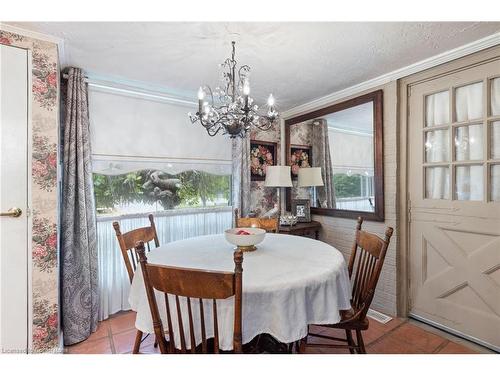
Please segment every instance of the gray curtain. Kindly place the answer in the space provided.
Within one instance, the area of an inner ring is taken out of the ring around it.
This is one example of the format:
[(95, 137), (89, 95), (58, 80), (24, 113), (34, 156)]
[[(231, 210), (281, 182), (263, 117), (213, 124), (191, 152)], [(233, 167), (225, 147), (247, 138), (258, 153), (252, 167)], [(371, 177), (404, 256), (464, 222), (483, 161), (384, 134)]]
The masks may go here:
[(324, 186), (320, 187), (316, 187), (317, 194), (317, 198), (320, 202), (322, 208), (335, 208), (335, 196), (333, 182), (333, 172), (331, 159), (329, 142), (327, 121), (323, 119), (318, 119), (313, 121), (312, 132), (312, 145), (313, 167), (321, 167), (322, 175)]
[(85, 340), (89, 335), (97, 329), (99, 296), (98, 289), (96, 222), (91, 163), (91, 158), (87, 93), (87, 88), (81, 68), (69, 68), (63, 107), (64, 122), (63, 155), (62, 217), (61, 260), (62, 317), (64, 344), (69, 345)]
[(248, 216), (250, 209), (250, 136), (248, 135), (244, 138), (236, 138), (232, 140), (232, 198), (233, 208), (238, 208), (241, 216)]

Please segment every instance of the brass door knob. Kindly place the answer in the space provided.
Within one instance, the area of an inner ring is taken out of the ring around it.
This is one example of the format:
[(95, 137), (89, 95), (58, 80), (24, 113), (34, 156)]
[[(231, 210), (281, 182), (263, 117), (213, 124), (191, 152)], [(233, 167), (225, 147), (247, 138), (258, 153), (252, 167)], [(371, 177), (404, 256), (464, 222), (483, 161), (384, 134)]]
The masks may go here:
[(19, 208), (14, 207), (10, 209), (9, 208), (8, 212), (4, 212), (0, 213), (0, 216), (12, 217), (16, 218), (22, 215), (22, 210)]

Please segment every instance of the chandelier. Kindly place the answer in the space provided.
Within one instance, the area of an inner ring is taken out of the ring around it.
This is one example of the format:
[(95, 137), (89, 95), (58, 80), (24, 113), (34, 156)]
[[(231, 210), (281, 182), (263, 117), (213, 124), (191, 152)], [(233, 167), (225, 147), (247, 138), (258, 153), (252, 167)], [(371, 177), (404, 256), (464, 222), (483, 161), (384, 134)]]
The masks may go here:
[(249, 96), (250, 90), (249, 79), (250, 69), (249, 65), (242, 65), (238, 70), (235, 58), (235, 42), (232, 41), (232, 57), (227, 59), (219, 66), (223, 69), (222, 78), (223, 85), (212, 90), (208, 85), (200, 87), (198, 94), (198, 110), (195, 115), (188, 114), (192, 123), (200, 122), (210, 136), (214, 136), (222, 130), (222, 134), (228, 134), (230, 138), (245, 137), (252, 126), (264, 131), (271, 129), (279, 115), (275, 107), (275, 100), (272, 94), (267, 99), (267, 113), (260, 113), (258, 105), (254, 104), (254, 100)]

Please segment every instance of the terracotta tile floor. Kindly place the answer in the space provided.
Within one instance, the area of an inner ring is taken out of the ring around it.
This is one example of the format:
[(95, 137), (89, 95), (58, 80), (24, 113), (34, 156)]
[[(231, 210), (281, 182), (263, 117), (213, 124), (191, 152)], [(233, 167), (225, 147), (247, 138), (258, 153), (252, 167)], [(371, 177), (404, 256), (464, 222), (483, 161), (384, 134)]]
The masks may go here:
[[(368, 353), (384, 354), (411, 353), (429, 354), (433, 353), (454, 354), (484, 353), (489, 351), (481, 347), (418, 322), (395, 318), (385, 325), (370, 319), (370, 328), (363, 335)], [(98, 330), (85, 341), (75, 345), (66, 347), (65, 352), (75, 354), (96, 354), (131, 353), (136, 333), (134, 325), (135, 319), (135, 312), (130, 311), (117, 313), (107, 320), (100, 323)], [(141, 353), (159, 353), (158, 349), (153, 347), (154, 339), (153, 335), (149, 335), (141, 345)], [(346, 350), (323, 348), (311, 348), (307, 348), (307, 353), (333, 354), (337, 353), (348, 354)], [(336, 334), (343, 338), (345, 337), (341, 331), (312, 326), (311, 330), (318, 333)], [(321, 342), (321, 339), (311, 337), (309, 342)]]

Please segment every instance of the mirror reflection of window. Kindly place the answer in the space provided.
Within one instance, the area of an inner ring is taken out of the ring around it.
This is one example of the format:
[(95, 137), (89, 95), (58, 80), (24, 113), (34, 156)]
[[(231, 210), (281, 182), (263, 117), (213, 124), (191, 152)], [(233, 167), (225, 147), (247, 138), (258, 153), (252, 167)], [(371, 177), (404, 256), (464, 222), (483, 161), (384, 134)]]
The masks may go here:
[[(292, 198), (311, 198), (311, 207), (368, 212), (375, 212), (374, 161), (374, 105), (371, 101), (347, 109), (328, 114), (320, 118), (292, 125), (290, 129), (291, 139), (291, 152), (290, 159), (293, 166), (293, 150), (299, 148), (308, 149), (312, 157), (311, 167), (321, 167), (322, 180), (320, 185), (311, 183), (304, 185), (294, 183)], [(333, 190), (333, 195), (329, 200), (328, 189)], [(331, 168), (327, 168), (325, 162), (329, 160)], [(320, 127), (324, 127), (325, 131), (321, 131)]]
[(373, 132), (374, 126), (373, 101), (359, 105), (324, 116), (328, 126), (328, 134), (333, 174), (333, 182), (335, 193), (335, 209), (374, 212), (375, 208), (374, 189), (374, 147)]

